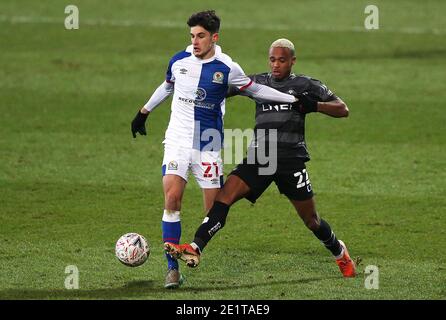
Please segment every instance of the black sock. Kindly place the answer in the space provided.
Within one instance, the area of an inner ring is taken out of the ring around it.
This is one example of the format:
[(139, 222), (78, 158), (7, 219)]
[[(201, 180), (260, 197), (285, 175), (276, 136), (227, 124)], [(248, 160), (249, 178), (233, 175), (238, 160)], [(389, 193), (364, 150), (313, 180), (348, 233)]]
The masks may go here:
[(214, 235), (222, 228), (224, 227), (229, 210), (229, 206), (221, 202), (215, 201), (212, 207), (208, 213), (204, 221), (195, 233), (195, 237), (193, 242), (197, 245), (201, 252)]
[(342, 253), (342, 248), (340, 244), (330, 226), (325, 220), (321, 219), (320, 222), (320, 226), (318, 230), (314, 231), (313, 232), (318, 239), (324, 244), (327, 249), (331, 251), (334, 256), (338, 256)]

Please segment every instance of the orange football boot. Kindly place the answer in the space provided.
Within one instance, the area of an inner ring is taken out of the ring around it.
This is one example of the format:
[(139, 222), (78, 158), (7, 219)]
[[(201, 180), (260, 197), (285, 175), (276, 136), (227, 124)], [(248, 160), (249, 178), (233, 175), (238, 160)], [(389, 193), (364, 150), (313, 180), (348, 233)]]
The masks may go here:
[(344, 277), (355, 277), (356, 275), (356, 268), (355, 264), (350, 257), (347, 248), (344, 243), (343, 241), (339, 240), (340, 243), (343, 249), (343, 253), (341, 258), (337, 259), (336, 260), (337, 266), (338, 264), (340, 270)]
[(171, 257), (175, 259), (179, 259), (186, 262), (187, 266), (192, 268), (197, 267), (200, 261), (200, 254), (189, 244), (176, 244), (168, 242), (164, 242), (164, 249), (167, 254), (171, 255)]

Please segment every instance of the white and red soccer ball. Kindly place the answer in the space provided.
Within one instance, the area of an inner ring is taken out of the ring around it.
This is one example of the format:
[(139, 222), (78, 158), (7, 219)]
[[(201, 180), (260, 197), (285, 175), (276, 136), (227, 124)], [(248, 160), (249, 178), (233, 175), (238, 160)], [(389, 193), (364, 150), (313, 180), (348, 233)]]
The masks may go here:
[(150, 252), (149, 244), (145, 238), (141, 235), (137, 233), (127, 233), (120, 237), (116, 243), (115, 250), (116, 256), (120, 262), (127, 266), (136, 267), (141, 265), (148, 259)]

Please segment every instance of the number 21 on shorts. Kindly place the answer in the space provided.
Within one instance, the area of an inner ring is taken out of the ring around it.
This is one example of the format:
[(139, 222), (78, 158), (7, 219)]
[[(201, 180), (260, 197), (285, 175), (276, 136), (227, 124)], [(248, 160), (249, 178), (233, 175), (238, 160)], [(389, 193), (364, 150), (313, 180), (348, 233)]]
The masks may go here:
[(202, 162), (202, 165), (206, 167), (206, 168), (203, 175), (206, 178), (212, 178), (213, 174), (212, 175), (211, 171), (213, 165), (215, 169), (215, 177), (219, 177), (219, 172), (217, 162), (213, 162), (212, 164), (208, 162)]

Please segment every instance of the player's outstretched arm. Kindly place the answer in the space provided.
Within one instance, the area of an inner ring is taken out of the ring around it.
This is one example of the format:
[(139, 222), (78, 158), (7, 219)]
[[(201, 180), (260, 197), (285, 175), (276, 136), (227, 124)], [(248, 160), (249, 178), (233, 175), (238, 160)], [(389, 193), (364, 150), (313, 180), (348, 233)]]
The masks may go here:
[(164, 101), (173, 93), (174, 84), (164, 81), (155, 91), (152, 95), (148, 102), (140, 109), (131, 123), (131, 129), (133, 137), (136, 138), (136, 133), (143, 135), (147, 134), (146, 132), (145, 123), (150, 112), (160, 105)]
[(253, 82), (244, 89), (248, 94), (254, 98), (265, 101), (272, 101), (280, 103), (293, 103), (298, 100), (292, 95), (286, 94), (267, 86)]
[(349, 113), (349, 110), (347, 106), (342, 100), (338, 98), (338, 99), (332, 101), (326, 102), (318, 102), (317, 111), (321, 113), (325, 114), (329, 116), (339, 118), (344, 117), (348, 117)]
[(155, 91), (152, 95), (148, 101), (143, 107), (141, 110), (142, 113), (148, 113), (155, 109), (157, 107), (163, 102), (173, 93), (174, 89), (174, 83), (170, 82), (164, 81)]
[(297, 95), (298, 100), (299, 101), (293, 104), (297, 111), (301, 113), (305, 114), (313, 112), (319, 112), (330, 116), (339, 118), (342, 117), (347, 117), (349, 113), (349, 110), (347, 106), (342, 100), (338, 98), (334, 100), (326, 102), (317, 101), (309, 96), (308, 92), (304, 92), (304, 93)]

